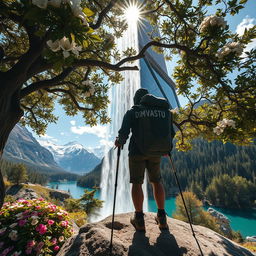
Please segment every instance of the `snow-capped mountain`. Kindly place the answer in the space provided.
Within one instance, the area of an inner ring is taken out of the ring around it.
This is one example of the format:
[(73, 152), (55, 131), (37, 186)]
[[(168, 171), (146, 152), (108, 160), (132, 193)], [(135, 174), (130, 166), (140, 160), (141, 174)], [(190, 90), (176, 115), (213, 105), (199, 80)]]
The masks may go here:
[(85, 147), (77, 142), (71, 142), (64, 145), (57, 145), (49, 141), (45, 141), (41, 140), (38, 142), (44, 147), (48, 149), (53, 155), (56, 162), (63, 168), (71, 172), (80, 173), (86, 173), (92, 170), (96, 165), (100, 163), (100, 159), (93, 154), (93, 153), (88, 151)]
[(103, 145), (101, 146), (96, 147), (92, 148), (88, 148), (88, 150), (87, 148), (88, 152), (92, 153), (100, 159), (102, 159), (104, 157), (105, 153), (105, 146)]
[(42, 147), (28, 130), (24, 127), (19, 124), (17, 124), (14, 128), (9, 136), (7, 143), (5, 147), (3, 157), (8, 160), (12, 162), (23, 162), (29, 166), (37, 167), (42, 169), (42, 168), (46, 171), (65, 171), (61, 168), (60, 168), (54, 159), (52, 154), (46, 148)]

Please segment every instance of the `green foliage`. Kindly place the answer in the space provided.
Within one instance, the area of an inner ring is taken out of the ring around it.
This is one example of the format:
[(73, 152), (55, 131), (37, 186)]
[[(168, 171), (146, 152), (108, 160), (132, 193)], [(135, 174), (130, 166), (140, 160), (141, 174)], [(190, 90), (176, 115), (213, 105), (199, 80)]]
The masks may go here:
[[(190, 219), (192, 223), (192, 224), (205, 226), (215, 231), (221, 233), (219, 225), (214, 217), (212, 216), (202, 208), (202, 202), (196, 198), (196, 196), (191, 192), (184, 192), (183, 195)], [(173, 216), (174, 218), (187, 222), (189, 222), (184, 205), (182, 199), (181, 195), (178, 195), (176, 199), (176, 210)]]
[(65, 199), (64, 203), (65, 209), (69, 212), (76, 212), (81, 211), (81, 207), (80, 203), (78, 199), (68, 198), (69, 199)]
[[(45, 168), (33, 165), (29, 166), (29, 165), (24, 164), (27, 170), (27, 181), (34, 184), (39, 184), (44, 185), (50, 181), (57, 181), (65, 179), (72, 181), (77, 180), (78, 176), (77, 174), (60, 171), (59, 169), (55, 169)], [(0, 168), (4, 177), (8, 177), (7, 176), (10, 171), (15, 165), (15, 164), (16, 163), (1, 159), (0, 162)]]
[(214, 205), (222, 207), (231, 208), (242, 208), (240, 209), (254, 207), (256, 198), (256, 185), (251, 182), (246, 180), (246, 179), (239, 176), (234, 176), (233, 178), (226, 174), (213, 178), (212, 182), (209, 185), (206, 190), (206, 196)]
[[(123, 58), (137, 54), (134, 49), (128, 48), (122, 52), (117, 49), (114, 38), (119, 38), (127, 27), (126, 21), (121, 18), (124, 11), (122, 3), (118, 4), (113, 1), (82, 1), (77, 11), (68, 1), (62, 1), (59, 7), (48, 2), (46, 7), (35, 5), (35, 1), (0, 1), (1, 29), (1, 38), (0, 47), (2, 58), (0, 69), (3, 86), (0, 92), (5, 94), (2, 100), (12, 98), (15, 90), (20, 97), (11, 100), (24, 111), (23, 123), (31, 126), (33, 130), (40, 134), (44, 133), (49, 122), (56, 122), (57, 117), (53, 115), (54, 104), (58, 102), (70, 117), (81, 111), (86, 124), (94, 125), (99, 122), (106, 123), (110, 121), (106, 111), (108, 100), (107, 91), (113, 83), (119, 83), (122, 79), (120, 72), (126, 64), (120, 66), (119, 61)], [(189, 102), (174, 118), (178, 130), (176, 134), (176, 148), (185, 151), (191, 149), (193, 139), (202, 135), (207, 141), (220, 140), (225, 143), (230, 142), (240, 145), (249, 145), (256, 136), (255, 126), (256, 120), (255, 104), (256, 50), (254, 49), (241, 55), (242, 51), (256, 35), (256, 26), (246, 30), (243, 35), (231, 32), (224, 20), (227, 15), (237, 15), (245, 6), (246, 0), (235, 0), (224, 2), (219, 0), (181, 1), (143, 1), (143, 17), (149, 21), (154, 29), (156, 24), (160, 30), (159, 35), (149, 30), (149, 35), (153, 42), (152, 47), (158, 52), (164, 52), (166, 59), (172, 59), (175, 55), (178, 59), (173, 75), (178, 93), (188, 98)], [(215, 131), (223, 120), (233, 120), (236, 126), (223, 126), (220, 133)], [(234, 44), (228, 51), (224, 51), (230, 44)], [(210, 15), (211, 23), (204, 19)], [(6, 74), (14, 79), (6, 79)], [(66, 41), (59, 47), (58, 43)], [(198, 105), (204, 99), (204, 104)], [(14, 88), (12, 92), (9, 88)]]
[(27, 175), (27, 171), (25, 165), (21, 164), (15, 164), (9, 171), (7, 174), (7, 177), (9, 181), (13, 183), (18, 185), (23, 182), (27, 181), (28, 177)]
[(101, 171), (102, 161), (101, 164), (97, 165), (91, 172), (79, 177), (77, 181), (77, 185), (84, 187), (91, 188), (96, 187), (100, 185), (101, 173)]
[[(255, 184), (256, 180), (256, 158), (255, 160), (256, 148), (255, 143), (250, 146), (236, 146), (230, 143), (224, 144), (218, 141), (214, 141), (210, 143), (201, 139), (193, 140), (193, 150), (186, 152), (178, 152), (177, 150), (173, 150), (172, 154), (172, 158), (183, 190), (191, 190), (192, 183), (196, 183), (196, 187), (200, 186), (202, 191), (205, 191), (207, 187), (211, 182), (213, 178), (227, 173), (231, 177), (236, 176), (240, 176)], [(167, 158), (163, 158), (161, 162), (161, 168), (162, 180), (165, 187), (167, 195), (174, 195), (178, 189), (176, 183), (171, 167)], [(199, 193), (195, 191), (197, 195), (201, 197), (200, 192)]]
[(42, 199), (26, 200), (19, 200), (12, 203), (9, 202), (5, 203), (0, 213), (0, 219), (1, 225), (0, 234), (2, 245), (2, 252), (9, 249), (10, 251), (8, 255), (13, 254), (28, 255), (26, 254), (35, 255), (56, 255), (66, 239), (70, 237), (73, 233), (72, 229), (72, 225), (68, 216), (68, 213), (59, 207), (46, 201)]
[[(86, 219), (91, 217), (93, 215), (97, 215), (97, 211), (102, 207), (103, 201), (102, 201), (98, 199), (94, 198), (95, 192), (98, 190), (94, 189), (90, 191), (86, 189), (84, 192), (84, 194), (78, 199), (67, 199), (64, 201), (65, 209), (70, 212), (74, 213), (83, 212), (86, 214)], [(81, 218), (80, 221), (78, 222), (81, 222)]]
[(96, 190), (97, 189), (94, 189), (90, 191), (89, 190), (85, 190), (83, 195), (82, 196), (79, 200), (79, 202), (82, 208), (86, 213), (88, 216), (89, 217), (93, 215), (97, 215), (97, 211), (102, 207), (103, 201), (98, 199), (95, 199), (94, 197)]

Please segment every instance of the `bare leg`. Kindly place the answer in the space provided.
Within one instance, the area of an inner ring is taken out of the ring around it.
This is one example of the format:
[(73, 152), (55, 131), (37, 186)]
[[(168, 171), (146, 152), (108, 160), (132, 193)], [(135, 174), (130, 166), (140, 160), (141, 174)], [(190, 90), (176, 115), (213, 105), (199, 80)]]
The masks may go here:
[(132, 198), (134, 206), (136, 212), (142, 212), (143, 210), (143, 206), (144, 196), (142, 188), (142, 184), (132, 184), (132, 191), (131, 189), (132, 194)]
[(163, 183), (158, 182), (156, 183), (151, 183), (151, 184), (153, 188), (153, 192), (154, 196), (158, 209), (164, 209), (165, 205), (165, 193), (164, 188), (162, 184)]

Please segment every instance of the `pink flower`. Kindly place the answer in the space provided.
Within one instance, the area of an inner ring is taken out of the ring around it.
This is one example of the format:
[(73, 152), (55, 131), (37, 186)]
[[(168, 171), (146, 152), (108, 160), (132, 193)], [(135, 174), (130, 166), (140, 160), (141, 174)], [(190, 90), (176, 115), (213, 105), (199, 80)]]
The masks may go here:
[(36, 231), (37, 231), (42, 235), (46, 233), (47, 229), (46, 225), (42, 224), (40, 224), (36, 227)]
[(32, 250), (32, 247), (30, 247), (26, 249), (25, 252), (27, 255), (31, 254)]
[(63, 227), (67, 227), (68, 225), (68, 221), (61, 221), (60, 225)]
[(26, 210), (21, 214), (26, 215), (31, 212), (28, 210)]
[(57, 238), (53, 238), (51, 241), (51, 242), (54, 246), (57, 242)]
[(31, 240), (27, 242), (27, 247), (32, 247), (36, 245), (34, 244), (36, 244), (34, 240)]
[(36, 209), (41, 209), (41, 206), (35, 206)]
[(31, 215), (33, 216), (37, 216), (38, 214), (38, 212), (34, 211), (33, 211)]
[(38, 251), (40, 251), (44, 245), (44, 242), (39, 242), (36, 249)]
[(37, 199), (40, 201), (44, 201), (44, 199), (42, 198)]
[(48, 224), (50, 225), (54, 224), (54, 221), (52, 220), (48, 220)]
[(55, 246), (53, 250), (56, 251), (58, 251), (60, 247), (59, 246)]
[(22, 227), (23, 226), (25, 225), (27, 221), (23, 219), (24, 220), (19, 220), (18, 223), (18, 225)]
[(0, 255), (2, 256), (6, 256), (9, 252), (13, 250), (14, 246), (13, 246), (6, 248)]

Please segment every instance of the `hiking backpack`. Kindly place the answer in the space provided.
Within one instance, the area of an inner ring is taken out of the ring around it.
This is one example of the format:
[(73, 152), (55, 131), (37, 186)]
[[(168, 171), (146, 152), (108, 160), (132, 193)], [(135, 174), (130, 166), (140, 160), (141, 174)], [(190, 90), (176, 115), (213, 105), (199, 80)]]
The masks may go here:
[(169, 109), (169, 104), (165, 99), (156, 97), (152, 95), (147, 94), (141, 99), (140, 104), (134, 107), (134, 116), (137, 130), (136, 134), (135, 139), (137, 146), (141, 152), (145, 155), (150, 156), (158, 156), (168, 154), (172, 149), (172, 140), (174, 136), (174, 133), (172, 121), (172, 114)]

